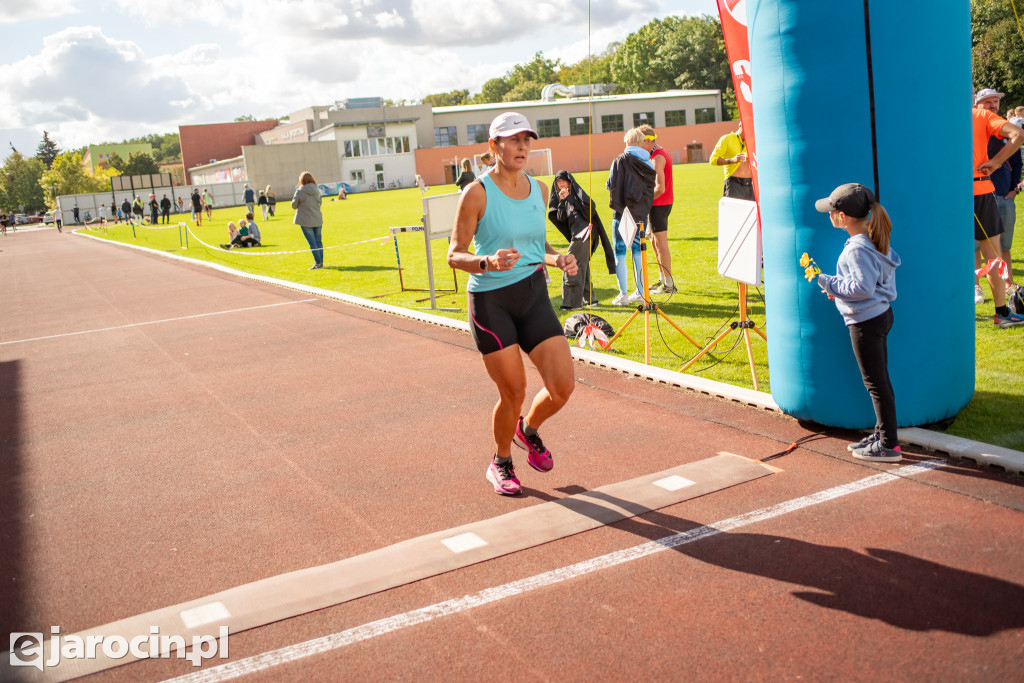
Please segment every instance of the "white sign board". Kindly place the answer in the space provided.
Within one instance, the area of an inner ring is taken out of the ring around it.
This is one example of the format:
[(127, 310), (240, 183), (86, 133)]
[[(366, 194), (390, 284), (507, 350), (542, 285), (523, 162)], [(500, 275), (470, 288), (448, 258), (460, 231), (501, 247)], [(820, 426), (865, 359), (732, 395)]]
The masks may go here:
[(435, 239), (451, 236), (455, 220), (456, 212), (461, 193), (448, 194), (425, 197), (423, 201), (425, 230), (429, 239)]
[(750, 285), (761, 286), (762, 247), (758, 225), (756, 202), (723, 197), (719, 203), (718, 271), (722, 276)]

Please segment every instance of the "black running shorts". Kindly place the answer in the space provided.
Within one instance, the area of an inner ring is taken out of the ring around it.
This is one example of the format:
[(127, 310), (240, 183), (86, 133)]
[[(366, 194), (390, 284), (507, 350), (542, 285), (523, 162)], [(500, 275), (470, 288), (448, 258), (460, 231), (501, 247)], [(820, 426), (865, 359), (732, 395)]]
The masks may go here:
[(1002, 234), (1004, 230), (995, 197), (993, 192), (974, 196), (974, 226), (975, 240), (980, 241)]
[(472, 336), (479, 351), (483, 356), (517, 344), (528, 354), (542, 342), (552, 337), (562, 337), (564, 332), (551, 304), (543, 271), (539, 269), (527, 278), (501, 288), (489, 291), (469, 292), (469, 310)]
[(652, 206), (649, 216), (649, 224), (653, 233), (667, 232), (668, 228), (668, 218), (672, 209), (672, 204), (666, 204), (664, 205), (656, 205)]

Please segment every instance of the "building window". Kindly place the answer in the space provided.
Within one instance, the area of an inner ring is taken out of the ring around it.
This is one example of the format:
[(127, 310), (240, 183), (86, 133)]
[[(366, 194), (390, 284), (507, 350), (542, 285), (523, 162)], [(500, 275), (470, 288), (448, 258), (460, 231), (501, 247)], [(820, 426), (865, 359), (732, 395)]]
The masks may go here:
[(633, 114), (633, 126), (638, 127), (645, 124), (655, 127), (655, 123), (654, 112), (640, 112)]
[(686, 110), (673, 110), (665, 112), (665, 125), (666, 127), (686, 125)]
[(448, 127), (439, 127), (435, 128), (435, 145), (439, 147), (459, 145), (455, 126), (450, 126)]
[(541, 138), (548, 137), (560, 137), (560, 119), (543, 119), (537, 121), (537, 130), (538, 134)]
[(601, 129), (603, 133), (612, 132), (620, 132), (624, 131), (624, 122), (623, 115), (619, 114), (615, 114), (611, 115), (601, 115)]
[(699, 108), (695, 110), (695, 123), (699, 124), (702, 123), (708, 123), (715, 122), (715, 108)]
[(469, 144), (476, 143), (485, 143), (488, 141), (489, 129), (489, 124), (469, 124), (467, 127), (467, 140)]
[(364, 180), (364, 174), (362, 170), (355, 170), (350, 172), (350, 179), (361, 184)]
[(586, 135), (591, 133), (591, 125), (590, 116), (584, 117), (570, 117), (569, 123), (570, 125), (570, 136), (581, 135)]
[(401, 137), (375, 138), (367, 140), (350, 140), (344, 141), (344, 157), (355, 157), (375, 155), (379, 156), (401, 154), (412, 152), (408, 136)]

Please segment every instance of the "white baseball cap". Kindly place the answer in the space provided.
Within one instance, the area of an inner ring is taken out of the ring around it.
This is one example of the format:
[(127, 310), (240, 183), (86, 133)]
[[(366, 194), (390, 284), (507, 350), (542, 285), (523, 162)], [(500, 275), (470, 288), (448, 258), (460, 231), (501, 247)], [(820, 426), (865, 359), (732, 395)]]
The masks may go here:
[(1004, 93), (999, 92), (991, 88), (983, 88), (976, 93), (974, 102), (976, 106), (981, 100), (991, 97), (996, 97), (1001, 99), (1004, 95)]
[(489, 129), (489, 138), (493, 139), (501, 137), (510, 137), (522, 132), (527, 132), (535, 139), (539, 138), (538, 134), (531, 128), (528, 119), (524, 116), (518, 113), (512, 112), (508, 112), (500, 115), (493, 120)]

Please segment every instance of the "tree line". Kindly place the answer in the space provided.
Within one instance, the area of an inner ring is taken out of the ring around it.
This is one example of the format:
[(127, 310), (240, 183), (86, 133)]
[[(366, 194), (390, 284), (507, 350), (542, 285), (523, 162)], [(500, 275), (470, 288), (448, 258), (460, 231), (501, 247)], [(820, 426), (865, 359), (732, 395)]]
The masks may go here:
[(180, 142), (178, 133), (152, 134), (115, 143), (104, 142), (100, 144), (150, 144), (154, 153), (132, 152), (126, 160), (115, 153), (98, 165), (95, 173), (90, 173), (82, 163), (87, 146), (64, 152), (45, 130), (34, 157), (27, 157), (11, 145), (11, 153), (0, 168), (0, 210), (33, 213), (54, 208), (57, 195), (102, 192), (110, 188), (110, 177), (121, 175), (137, 175), (159, 173), (159, 163), (180, 162)]
[(531, 61), (515, 66), (503, 75), (485, 81), (479, 94), (471, 96), (467, 89), (427, 95), (422, 102), (435, 106), (445, 106), (538, 100), (545, 85), (557, 83), (568, 86), (601, 83), (616, 84), (620, 94), (655, 92), (673, 89), (716, 89), (722, 91), (722, 108), (732, 117), (736, 112), (735, 98), (719, 18), (707, 15), (694, 17), (671, 16), (651, 21), (619, 43), (612, 43), (601, 53), (568, 65), (545, 57), (542, 52), (536, 53)]

